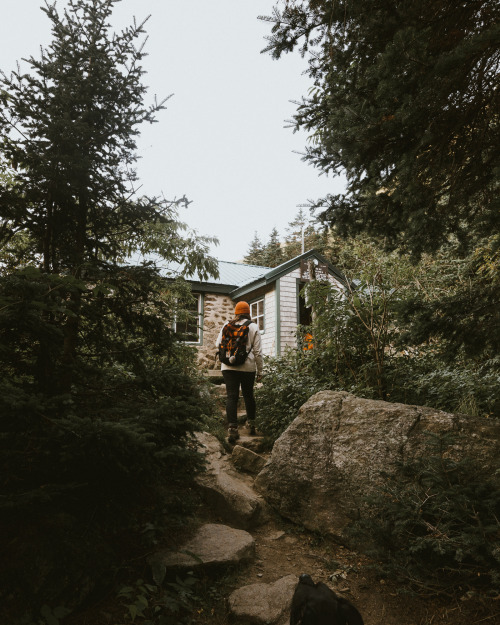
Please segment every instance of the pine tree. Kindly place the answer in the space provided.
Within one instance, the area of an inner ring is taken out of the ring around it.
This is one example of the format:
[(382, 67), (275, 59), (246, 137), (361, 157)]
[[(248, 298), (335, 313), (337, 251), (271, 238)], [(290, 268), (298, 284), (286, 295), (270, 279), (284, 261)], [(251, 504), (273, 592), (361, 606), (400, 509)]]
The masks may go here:
[(304, 251), (315, 249), (321, 253), (326, 253), (327, 249), (327, 232), (316, 220), (312, 220), (306, 215), (304, 209), (300, 208), (296, 216), (288, 225), (286, 229), (287, 235), (285, 238), (285, 244), (283, 248), (283, 254), (285, 259), (290, 259), (302, 253), (302, 237), (304, 242)]
[(256, 230), (254, 237), (250, 244), (247, 254), (244, 258), (244, 262), (248, 264), (259, 265), (263, 265), (262, 260), (262, 255), (264, 247)]
[[(38, 59), (28, 59), (30, 72), (2, 76), (0, 140), (4, 173), (0, 187), (0, 243), (4, 251), (0, 271), (0, 441), (2, 482), (0, 531), (7, 539), (6, 561), (24, 570), (22, 593), (16, 585), (21, 582), (6, 565), (0, 575), (6, 598), (23, 596), (23, 603), (12, 607), (24, 610), (59, 601), (63, 579), (55, 577), (52, 585), (42, 577), (43, 570), (62, 570), (56, 562), (64, 561), (64, 580), (77, 588), (83, 575), (94, 577), (92, 584), (124, 555), (115, 551), (103, 541), (121, 528), (137, 527), (146, 498), (149, 505), (162, 509), (158, 496), (160, 487), (166, 496), (173, 484), (191, 481), (200, 460), (187, 442), (206, 408), (195, 373), (192, 350), (178, 343), (172, 329), (176, 303), (190, 300), (186, 284), (166, 284), (152, 262), (136, 266), (124, 260), (135, 250), (154, 251), (208, 273), (214, 270), (214, 260), (207, 255), (208, 240), (182, 237), (176, 203), (135, 194), (136, 141), (141, 123), (153, 123), (165, 100), (146, 106), (141, 63), (145, 53), (138, 41), (144, 34), (144, 22), (112, 35), (108, 22), (116, 0), (70, 0), (63, 16), (49, 3), (42, 9), (51, 21), (53, 41)], [(29, 567), (16, 551), (21, 532), (33, 537), (43, 556), (39, 570), (31, 560)], [(54, 541), (51, 519), (58, 519), (60, 540)], [(86, 550), (86, 536), (90, 536), (96, 552)]]
[(269, 267), (275, 267), (279, 265), (283, 262), (283, 253), (281, 247), (280, 236), (276, 227), (274, 227), (270, 233), (268, 241), (263, 248), (262, 257), (262, 265)]
[(474, 247), (473, 234), (479, 238), (498, 232), (500, 210), (497, 190), (500, 153), (498, 84), (500, 29), (500, 5), (492, 0), (457, 3), (452, 0), (427, 0), (416, 3), (387, 0), (376, 0), (367, 5), (366, 0), (300, 0), (278, 2), (271, 17), (265, 18), (274, 25), (267, 49), (275, 58), (297, 49), (309, 58), (308, 73), (314, 84), (299, 104), (294, 118), (295, 128), (309, 131), (311, 143), (304, 158), (325, 173), (347, 173), (347, 193), (317, 201), (324, 221), (337, 227), (340, 235), (362, 232), (386, 238), (386, 243), (403, 246), (415, 254), (438, 249), (453, 234), (468, 251)]

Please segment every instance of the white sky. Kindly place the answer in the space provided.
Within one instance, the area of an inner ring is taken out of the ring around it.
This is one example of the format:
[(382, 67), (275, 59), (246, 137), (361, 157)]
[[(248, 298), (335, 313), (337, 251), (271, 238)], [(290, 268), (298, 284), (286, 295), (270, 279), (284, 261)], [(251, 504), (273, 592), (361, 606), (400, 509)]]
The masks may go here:
[[(238, 261), (245, 255), (256, 232), (265, 243), (274, 226), (284, 236), (286, 227), (298, 211), (297, 206), (330, 192), (342, 192), (343, 180), (319, 176), (317, 171), (302, 161), (294, 151), (303, 152), (307, 136), (283, 127), (296, 108), (289, 100), (299, 100), (310, 86), (309, 79), (302, 74), (306, 62), (296, 53), (274, 62), (269, 55), (260, 54), (272, 25), (258, 20), (257, 15), (271, 15), (274, 0), (122, 0), (116, 4), (113, 22), (118, 28), (131, 23), (134, 15), (140, 20), (152, 14), (146, 28), (149, 37), (146, 50), (144, 85), (148, 85), (150, 98), (174, 94), (154, 125), (143, 126), (139, 146), (140, 161), (137, 167), (144, 195), (163, 195), (168, 198), (187, 196), (192, 202), (187, 210), (181, 212), (181, 219), (200, 234), (219, 237), (220, 244), (211, 251), (219, 260)], [(40, 8), (44, 0), (2, 0), (2, 19), (0, 23), (0, 68), (7, 72), (15, 68), (16, 61), (31, 55), (38, 57), (40, 46), (50, 43), (50, 22)], [(65, 0), (58, 0), (58, 9), (65, 6)]]

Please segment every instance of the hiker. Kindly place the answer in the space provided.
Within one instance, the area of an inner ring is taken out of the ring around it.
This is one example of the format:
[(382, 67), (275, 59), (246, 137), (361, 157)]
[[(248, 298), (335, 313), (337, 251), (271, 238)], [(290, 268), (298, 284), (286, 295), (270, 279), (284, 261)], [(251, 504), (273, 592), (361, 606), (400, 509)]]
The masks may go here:
[(237, 417), (237, 409), (240, 385), (245, 404), (250, 435), (255, 435), (255, 426), (256, 404), (254, 396), (254, 383), (262, 379), (263, 360), (261, 350), (261, 337), (256, 323), (251, 320), (250, 307), (247, 302), (242, 301), (237, 303), (234, 310), (235, 318), (223, 326), (219, 333), (216, 343), (219, 353), (222, 373), (226, 387), (226, 413), (228, 425), (228, 441), (233, 445), (239, 437)]

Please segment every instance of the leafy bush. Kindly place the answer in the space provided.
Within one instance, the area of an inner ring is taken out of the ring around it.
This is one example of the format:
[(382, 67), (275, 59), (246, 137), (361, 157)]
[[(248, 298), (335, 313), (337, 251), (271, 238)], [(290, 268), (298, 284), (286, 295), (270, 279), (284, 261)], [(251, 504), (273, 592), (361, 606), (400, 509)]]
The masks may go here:
[(310, 370), (310, 354), (294, 350), (288, 350), (283, 357), (266, 359), (264, 383), (256, 392), (257, 410), (256, 425), (261, 432), (272, 441), (279, 437), (297, 415), (298, 409), (314, 394), (325, 388), (322, 382), (317, 379)]
[(385, 572), (396, 576), (408, 588), (423, 595), (463, 595), (476, 592), (498, 594), (500, 587), (500, 484), (470, 459), (459, 457), (450, 436), (429, 435), (425, 451), (420, 457), (399, 465), (399, 476), (395, 479), (386, 479), (378, 493), (367, 500), (368, 512), (350, 528), (355, 543), (363, 548), (370, 544), (369, 554), (381, 562)]
[(190, 572), (184, 579), (177, 577), (175, 581), (166, 583), (164, 588), (158, 585), (147, 583), (140, 579), (135, 582), (134, 586), (128, 586), (121, 588), (118, 594), (127, 610), (123, 620), (127, 623), (139, 623), (143, 625), (169, 625), (174, 621), (179, 625), (192, 623), (191, 613), (200, 599), (196, 594), (196, 585), (199, 580)]
[(500, 413), (500, 388), (499, 359), (487, 351), (473, 359), (468, 357), (464, 346), (452, 350), (442, 335), (441, 324), (448, 318), (430, 306), (441, 322), (434, 319), (422, 302), (439, 302), (444, 294), (450, 294), (464, 281), (467, 263), (453, 259), (453, 251), (446, 250), (436, 259), (424, 258), (416, 265), (397, 253), (386, 254), (373, 242), (361, 237), (342, 246), (339, 258), (341, 265), (347, 268), (352, 278), (343, 290), (336, 289), (330, 284), (313, 281), (304, 288), (305, 299), (314, 311), (312, 325), (306, 330), (313, 335), (313, 348), (305, 353), (300, 349), (290, 350), (280, 358), (269, 360), (266, 366), (268, 371), (258, 395), (262, 407), (259, 428), (275, 440), (296, 416), (299, 406), (318, 390), (327, 389), (347, 391), (360, 397), (429, 406), (453, 412), (494, 417)]

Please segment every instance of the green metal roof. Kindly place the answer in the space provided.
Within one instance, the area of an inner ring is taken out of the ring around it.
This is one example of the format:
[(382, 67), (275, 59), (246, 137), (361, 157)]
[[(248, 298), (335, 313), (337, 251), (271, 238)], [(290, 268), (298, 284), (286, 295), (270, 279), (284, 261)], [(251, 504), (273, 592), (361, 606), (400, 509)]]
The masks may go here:
[(230, 293), (233, 298), (239, 298), (256, 289), (276, 281), (283, 276), (300, 266), (301, 261), (313, 258), (323, 264), (327, 265), (330, 274), (343, 284), (346, 284), (346, 278), (339, 269), (327, 261), (320, 253), (313, 249), (291, 259), (274, 268), (267, 268), (266, 273), (256, 279), (241, 285)]
[(342, 273), (315, 250), (310, 250), (274, 268), (223, 261), (218, 261), (219, 277), (215, 278), (211, 277), (207, 280), (203, 280), (195, 273), (184, 275), (185, 279), (191, 283), (194, 290), (206, 292), (214, 292), (230, 294), (232, 298), (238, 298), (256, 289), (274, 282), (300, 265), (301, 260), (305, 259), (314, 258), (323, 264), (327, 265), (331, 274), (341, 282), (345, 283), (345, 278)]

